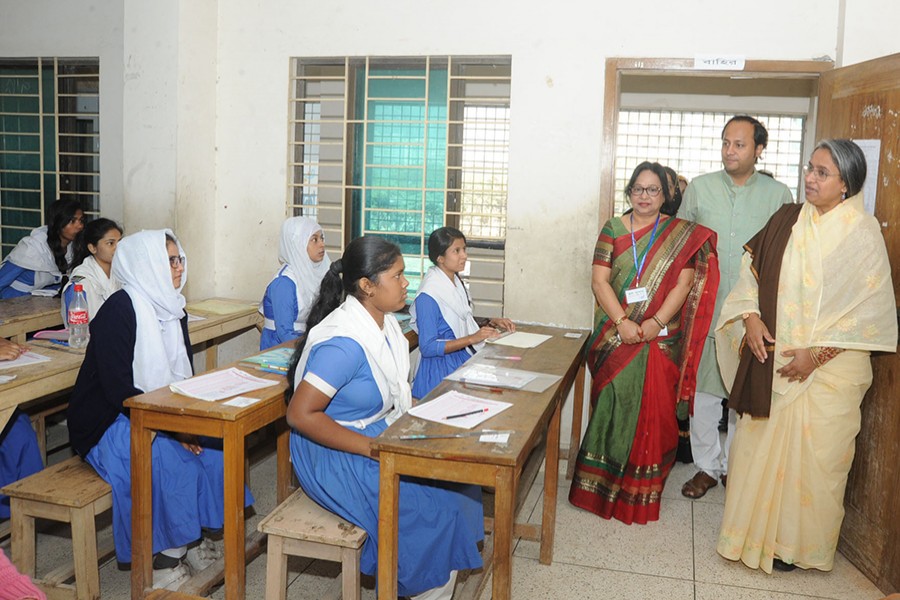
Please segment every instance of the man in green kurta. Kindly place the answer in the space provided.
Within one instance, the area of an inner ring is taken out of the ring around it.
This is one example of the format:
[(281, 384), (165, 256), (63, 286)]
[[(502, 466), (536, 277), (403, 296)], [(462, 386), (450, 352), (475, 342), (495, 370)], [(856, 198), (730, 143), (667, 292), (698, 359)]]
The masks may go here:
[[(764, 126), (751, 116), (739, 115), (730, 119), (723, 130), (721, 153), (724, 170), (697, 177), (689, 184), (678, 216), (716, 230), (720, 275), (713, 324), (717, 322), (725, 299), (738, 278), (744, 244), (759, 231), (782, 204), (794, 202), (791, 193), (786, 185), (756, 171), (755, 164), (768, 142), (768, 133)], [(699, 369), (691, 427), (691, 449), (698, 472), (682, 488), (683, 495), (692, 498), (702, 497), (708, 489), (717, 485), (717, 479), (726, 477), (728, 449), (734, 429), (734, 410), (730, 414), (728, 434), (724, 448), (720, 441), (718, 424), (721, 413), (721, 401), (727, 394), (717, 364), (714, 336), (708, 335)]]

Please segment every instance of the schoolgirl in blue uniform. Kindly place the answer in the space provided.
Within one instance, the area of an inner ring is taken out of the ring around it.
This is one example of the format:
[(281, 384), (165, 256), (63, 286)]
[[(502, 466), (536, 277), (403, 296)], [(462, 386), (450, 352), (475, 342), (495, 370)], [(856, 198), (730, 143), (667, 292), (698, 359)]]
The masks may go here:
[[(113, 533), (117, 559), (123, 563), (131, 562), (131, 500), (130, 425), (124, 399), (192, 376), (191, 350), (181, 290), (185, 282), (187, 264), (180, 246), (170, 230), (141, 231), (121, 239), (113, 259), (112, 272), (123, 287), (105, 302), (90, 325), (90, 341), (69, 403), (68, 426), (72, 447), (111, 485), (113, 493)], [(199, 543), (202, 529), (220, 529), (224, 519), (224, 471), (222, 451), (190, 436), (159, 433), (152, 443), (152, 482), (153, 540), (154, 563), (153, 586), (175, 589), (189, 577), (189, 569), (202, 570), (221, 555), (206, 539)]]
[(0, 265), (0, 299), (11, 298), (30, 294), (34, 290), (58, 290), (63, 277), (67, 274), (74, 254), (73, 243), (83, 229), (85, 217), (80, 202), (73, 199), (53, 201), (48, 212), (47, 225), (33, 229), (29, 235), (21, 239)]
[(300, 336), (306, 331), (306, 321), (322, 280), (331, 262), (325, 251), (324, 231), (314, 219), (307, 217), (291, 217), (282, 224), (279, 248), (279, 260), (284, 263), (268, 285), (259, 309), (265, 320), (260, 341), (260, 351)]
[[(44, 468), (35, 432), (27, 415), (16, 410), (0, 433), (0, 487), (4, 486), (35, 473)], [(27, 347), (0, 337), (0, 361), (9, 360), (14, 360), (27, 350)], [(9, 497), (0, 494), (0, 519), (8, 519), (10, 515)]]
[(412, 393), (415, 398), (423, 398), (447, 376), (463, 364), (476, 352), (483, 347), (485, 340), (499, 336), (500, 330), (515, 331), (515, 325), (511, 320), (503, 318), (491, 319), (488, 325), (481, 327), (474, 320), (471, 300), (459, 274), (465, 270), (467, 259), (466, 238), (459, 230), (451, 227), (443, 227), (431, 232), (428, 243), (429, 257), (433, 264), (424, 276), (413, 304), (410, 308), (412, 328), (418, 332), (421, 357), (413, 383)]
[(74, 283), (80, 283), (83, 287), (88, 306), (89, 319), (93, 320), (103, 303), (120, 287), (111, 270), (113, 255), (124, 232), (114, 221), (104, 218), (98, 218), (88, 223), (75, 243), (75, 251), (70, 278), (63, 290), (61, 308), (64, 322), (68, 327), (67, 314), (68, 307), (74, 298)]
[[(308, 335), (297, 345), (288, 376), (290, 400), (286, 417), (293, 430), (290, 445), (294, 469), (305, 492), (317, 503), (368, 532), (360, 562), (362, 573), (373, 574), (377, 571), (379, 463), (370, 456), (370, 439), (376, 437), (411, 406), (408, 344), (393, 313), (405, 306), (407, 282), (400, 248), (382, 238), (371, 236), (352, 240), (341, 259), (332, 264), (322, 283), (320, 294), (310, 314)], [(476, 544), (484, 537), (480, 487), (401, 477), (399, 500), (398, 586), (400, 595), (421, 599), (451, 598), (458, 569), (477, 569), (483, 564)]]

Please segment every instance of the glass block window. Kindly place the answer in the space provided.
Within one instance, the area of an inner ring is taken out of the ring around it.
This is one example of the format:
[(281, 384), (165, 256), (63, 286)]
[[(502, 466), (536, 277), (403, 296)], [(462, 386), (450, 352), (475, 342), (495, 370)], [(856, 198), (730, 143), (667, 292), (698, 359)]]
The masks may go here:
[(502, 307), (502, 280), (508, 182), (509, 101), (511, 65), (508, 57), (347, 57), (335, 59), (294, 58), (291, 79), (289, 149), (288, 214), (315, 216), (325, 231), (328, 251), (337, 256), (349, 240), (360, 235), (381, 235), (402, 247), (412, 291), (416, 290), (423, 273), (430, 266), (426, 242), (431, 231), (446, 224), (463, 230), (471, 247), (484, 250), (483, 256), (473, 252), (469, 278), (473, 299), (494, 316)]
[[(701, 174), (721, 170), (721, 133), (724, 125), (735, 113), (649, 110), (621, 110), (619, 114), (615, 168), (616, 185), (614, 214), (621, 215), (629, 206), (624, 196), (624, 190), (634, 168), (645, 160), (654, 161), (670, 167), (689, 180)], [(805, 117), (789, 115), (752, 114), (766, 126), (769, 134), (768, 144), (757, 164), (757, 169), (768, 171), (790, 188), (796, 200), (801, 182), (802, 150)]]
[(45, 209), (57, 198), (78, 198), (88, 213), (100, 213), (99, 76), (99, 62), (96, 58), (84, 59), (45, 58), (17, 59), (0, 59), (0, 243), (3, 257), (32, 229), (43, 224)]

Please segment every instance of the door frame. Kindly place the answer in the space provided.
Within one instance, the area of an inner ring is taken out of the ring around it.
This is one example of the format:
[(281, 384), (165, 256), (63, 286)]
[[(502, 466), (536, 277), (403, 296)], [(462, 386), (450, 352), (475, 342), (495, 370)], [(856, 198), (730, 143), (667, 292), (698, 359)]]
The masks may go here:
[[(820, 74), (834, 69), (833, 61), (803, 61), (747, 60), (743, 70), (702, 70), (694, 68), (694, 59), (662, 58), (607, 58), (605, 68), (605, 81), (600, 176), (600, 198), (613, 199), (615, 192), (615, 163), (618, 119), (620, 106), (621, 84), (621, 75), (632, 74), (650, 75), (654, 74), (667, 75), (675, 74), (702, 77), (730, 78), (736, 76), (747, 78), (819, 79)], [(614, 202), (598, 202), (600, 211), (599, 227), (613, 216)]]

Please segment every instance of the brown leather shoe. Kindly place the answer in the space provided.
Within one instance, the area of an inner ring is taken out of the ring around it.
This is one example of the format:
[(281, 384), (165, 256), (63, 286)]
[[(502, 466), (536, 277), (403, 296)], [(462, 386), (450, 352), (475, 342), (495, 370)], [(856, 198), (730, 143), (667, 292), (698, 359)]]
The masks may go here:
[(698, 471), (692, 478), (683, 485), (681, 492), (683, 496), (693, 499), (698, 499), (703, 497), (709, 489), (715, 487), (719, 481), (702, 471)]

